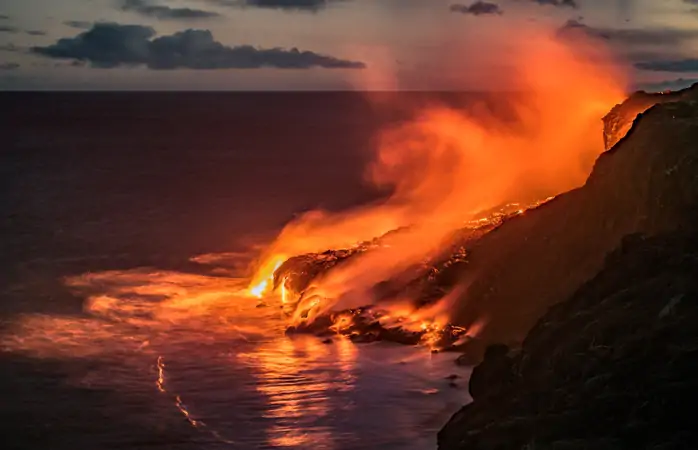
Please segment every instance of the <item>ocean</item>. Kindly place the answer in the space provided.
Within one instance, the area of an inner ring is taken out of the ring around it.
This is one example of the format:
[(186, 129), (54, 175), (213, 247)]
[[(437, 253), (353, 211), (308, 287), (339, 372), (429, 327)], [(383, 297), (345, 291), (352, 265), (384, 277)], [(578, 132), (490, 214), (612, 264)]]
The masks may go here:
[[(315, 208), (339, 210), (380, 198), (385, 193), (368, 186), (363, 177), (379, 130), (410, 113), (399, 105), (418, 105), (438, 94), (412, 93), (409, 101), (377, 102), (360, 93), (64, 93), (0, 93), (0, 218), (0, 396), (4, 448), (325, 449), (427, 449), (436, 447), (436, 432), (468, 399), (466, 384), (468, 370), (453, 365), (454, 355), (431, 354), (427, 349), (383, 344), (356, 344), (337, 338), (328, 343), (312, 336), (286, 336), (284, 314), (273, 308), (258, 308), (256, 302), (241, 295), (254, 257), (295, 214)], [(445, 378), (458, 374), (455, 386)]]

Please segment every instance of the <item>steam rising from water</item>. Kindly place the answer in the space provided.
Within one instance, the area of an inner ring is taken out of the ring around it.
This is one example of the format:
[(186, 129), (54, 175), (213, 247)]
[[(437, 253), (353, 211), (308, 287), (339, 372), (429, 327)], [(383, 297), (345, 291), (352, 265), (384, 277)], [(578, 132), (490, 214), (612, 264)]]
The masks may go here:
[(392, 194), (386, 201), (338, 213), (313, 211), (290, 223), (266, 251), (251, 286), (269, 285), (275, 267), (289, 257), (300, 254), (348, 247), (402, 227), (408, 229), (391, 237), (388, 244), (355, 257), (317, 279), (301, 300), (294, 318), (294, 322), (311, 321), (322, 313), (373, 304), (372, 287), (438, 252), (449, 234), (461, 227), (477, 213), (506, 203), (535, 201), (575, 188), (584, 183), (596, 158), (604, 150), (601, 118), (624, 97), (626, 84), (624, 74), (598, 42), (582, 41), (579, 35), (574, 42), (536, 31), (519, 30), (507, 56), (511, 71), (495, 75), (506, 79), (505, 86), (521, 90), (517, 94), (501, 98), (503, 108), (512, 117), (502, 118), (480, 103), (462, 111), (438, 103), (417, 112), (412, 119), (382, 133), (373, 163), (367, 173), (369, 181), (377, 186), (391, 188)]

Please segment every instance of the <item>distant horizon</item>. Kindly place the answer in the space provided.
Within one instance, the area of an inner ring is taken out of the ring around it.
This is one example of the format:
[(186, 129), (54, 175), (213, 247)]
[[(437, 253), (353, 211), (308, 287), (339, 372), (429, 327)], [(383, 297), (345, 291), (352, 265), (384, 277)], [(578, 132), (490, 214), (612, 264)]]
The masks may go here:
[[(62, 89), (6, 89), (0, 88), (0, 94), (7, 93), (113, 93), (121, 93), (125, 94), (134, 93), (175, 94), (205, 94), (209, 93), (228, 94), (263, 94), (267, 93), (284, 94), (348, 94), (353, 93), (360, 94), (364, 93), (383, 94), (416, 93), (501, 94), (512, 94), (525, 92), (525, 90), (463, 89), (401, 89), (397, 90), (347, 89), (324, 89), (320, 88), (310, 89), (191, 89), (96, 89), (88, 88), (82, 89), (78, 88)], [(684, 80), (687, 82), (677, 87), (662, 87), (664, 83), (644, 83), (632, 86), (625, 93), (629, 95), (638, 91), (653, 92), (660, 92), (668, 90), (675, 91), (686, 89), (694, 85), (698, 84), (698, 80)]]

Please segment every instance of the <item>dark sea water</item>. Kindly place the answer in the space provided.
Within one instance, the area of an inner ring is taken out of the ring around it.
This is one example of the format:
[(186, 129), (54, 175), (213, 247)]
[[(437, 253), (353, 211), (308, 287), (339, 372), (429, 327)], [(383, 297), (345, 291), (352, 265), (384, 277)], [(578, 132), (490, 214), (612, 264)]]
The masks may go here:
[[(257, 308), (255, 302), (240, 294), (254, 252), (296, 213), (313, 208), (341, 209), (382, 195), (363, 184), (362, 177), (377, 131), (408, 113), (400, 108), (387, 110), (359, 94), (300, 93), (272, 94), (57, 93), (53, 94), (5, 93), (0, 94), (0, 333), (0, 424), (5, 448), (78, 449), (139, 448), (211, 449), (435, 449), (437, 429), (468, 399), (465, 387), (468, 371), (455, 367), (452, 355), (432, 355), (425, 349), (378, 344), (356, 345), (338, 338), (327, 344), (314, 337), (286, 337), (284, 315), (275, 308)], [(452, 373), (461, 376), (455, 389), (444, 378)], [(191, 260), (201, 254), (215, 255), (203, 260)]]

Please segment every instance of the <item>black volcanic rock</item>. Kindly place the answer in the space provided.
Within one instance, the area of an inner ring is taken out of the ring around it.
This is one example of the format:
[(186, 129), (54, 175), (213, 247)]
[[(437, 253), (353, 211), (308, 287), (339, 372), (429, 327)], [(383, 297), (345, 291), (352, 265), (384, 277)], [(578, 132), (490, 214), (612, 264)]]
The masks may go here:
[[(312, 334), (322, 337), (339, 334), (346, 336), (355, 343), (367, 343), (379, 341), (383, 341), (407, 345), (416, 345), (422, 343), (428, 344), (434, 349), (451, 349), (453, 344), (459, 340), (464, 334), (466, 330), (448, 325), (439, 330), (415, 330), (397, 325), (386, 327), (380, 323), (380, 319), (384, 312), (378, 309), (370, 308), (359, 308), (338, 312), (334, 312), (320, 316), (310, 323), (303, 323), (287, 328), (286, 334)], [(340, 321), (343, 317), (348, 320)], [(342, 326), (336, 326), (339, 322)]]
[(485, 319), (487, 324), (478, 336), (485, 344), (500, 343), (519, 346), (528, 331), (549, 307), (566, 299), (602, 269), (606, 255), (619, 246), (624, 236), (636, 233), (650, 236), (678, 230), (693, 229), (697, 220), (698, 194), (698, 109), (692, 101), (656, 105), (641, 115), (627, 137), (616, 146), (600, 156), (589, 179), (583, 187), (562, 195), (534, 210), (510, 220), (472, 244), (469, 250), (469, 270), (464, 279), (469, 287), (454, 316), (454, 323), (466, 327)]
[(485, 397), (493, 390), (500, 390), (509, 385), (514, 378), (512, 364), (512, 359), (508, 356), (510, 349), (506, 345), (496, 344), (488, 347), (485, 351), (483, 361), (473, 369), (469, 382), (469, 392), (472, 398), (476, 400)]
[(698, 236), (694, 229), (653, 236), (630, 235), (606, 258), (603, 270), (566, 301), (551, 308), (530, 332), (517, 355), (510, 357), (498, 350), (474, 370), (470, 388), (475, 401), (456, 413), (438, 435), (439, 450), (576, 449), (698, 449), (698, 431), (695, 427), (692, 411), (698, 394), (698, 249)]
[(698, 100), (698, 84), (695, 84), (689, 88), (679, 91), (672, 92), (650, 93), (639, 91), (633, 94), (622, 103), (616, 106), (603, 118), (604, 126), (604, 143), (607, 150), (616, 145), (622, 138), (626, 136), (637, 116), (651, 107), (659, 103), (674, 102), (684, 100)]

